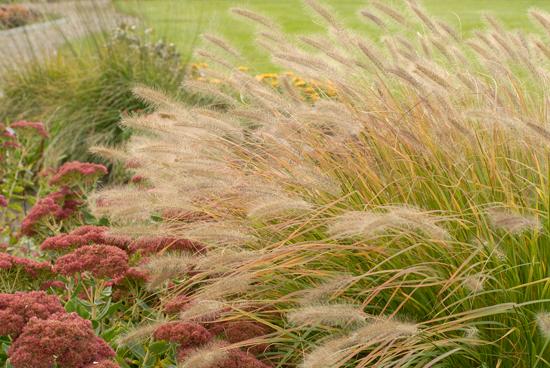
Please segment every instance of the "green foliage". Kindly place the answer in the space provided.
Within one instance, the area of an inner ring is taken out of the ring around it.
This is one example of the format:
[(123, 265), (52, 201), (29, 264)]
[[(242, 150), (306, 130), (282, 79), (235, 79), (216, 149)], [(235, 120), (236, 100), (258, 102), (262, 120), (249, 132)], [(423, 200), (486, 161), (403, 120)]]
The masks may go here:
[(141, 32), (132, 27), (123, 26), (111, 35), (96, 35), (78, 50), (72, 45), (53, 59), (33, 63), (21, 69), (6, 73), (1, 83), (4, 95), (0, 100), (0, 120), (32, 119), (46, 122), (53, 137), (46, 151), (47, 165), (52, 166), (66, 160), (90, 161), (94, 159), (88, 151), (89, 147), (96, 144), (111, 145), (123, 143), (131, 133), (117, 125), (122, 116), (147, 109), (147, 105), (132, 94), (131, 89), (135, 84), (144, 84), (158, 88), (176, 96), (181, 95), (179, 87), (184, 77), (184, 64), (173, 46), (160, 41), (154, 42), (149, 32)]
[(27, 128), (23, 129), (13, 129), (0, 123), (0, 192), (6, 207), (1, 207), (0, 222), (0, 243), (5, 242), (12, 244), (16, 242), (16, 229), (27, 211), (34, 203), (37, 197), (46, 185), (45, 181), (38, 175), (43, 159), (43, 153), (45, 145), (45, 138)]

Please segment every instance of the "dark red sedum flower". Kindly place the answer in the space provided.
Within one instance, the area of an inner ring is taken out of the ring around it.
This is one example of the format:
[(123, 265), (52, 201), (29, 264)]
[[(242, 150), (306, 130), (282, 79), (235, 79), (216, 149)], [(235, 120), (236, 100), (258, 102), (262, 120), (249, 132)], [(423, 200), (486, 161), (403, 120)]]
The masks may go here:
[(75, 161), (64, 163), (51, 178), (49, 182), (51, 185), (55, 185), (72, 183), (85, 182), (87, 183), (94, 182), (100, 177), (107, 174), (108, 172), (107, 168), (103, 165), (99, 164)]
[(54, 271), (66, 276), (72, 275), (76, 273), (84, 272), (88, 272), (94, 276), (100, 278), (115, 278), (125, 274), (128, 269), (128, 256), (126, 252), (117, 247), (106, 245), (91, 245), (78, 248), (73, 252), (58, 258), (54, 266)]
[(0, 270), (9, 270), (17, 268), (21, 269), (31, 277), (37, 277), (41, 274), (47, 275), (51, 273), (52, 269), (51, 265), (47, 262), (40, 262), (30, 259), (19, 257), (13, 256), (7, 253), (0, 253)]
[(184, 295), (180, 295), (175, 297), (169, 301), (164, 305), (164, 312), (168, 314), (175, 314), (179, 313), (183, 311), (188, 307), (191, 300), (190, 298)]
[(81, 204), (79, 200), (75, 199), (75, 193), (65, 186), (58, 191), (51, 193), (37, 202), (28, 214), (23, 220), (21, 226), (21, 234), (31, 236), (35, 234), (37, 225), (46, 218), (51, 217), (57, 220), (62, 220), (70, 217)]
[(95, 335), (90, 321), (83, 319), (75, 313), (58, 313), (45, 320), (36, 318), (31, 318), (20, 335), (13, 343), (9, 349), (8, 354), (11, 364), (16, 368), (52, 368), (56, 363), (59, 367), (68, 368), (81, 368), (96, 362), (108, 360), (115, 356), (115, 352), (109, 347), (105, 341)]
[(24, 327), (31, 318), (46, 319), (52, 315), (58, 313), (66, 312), (56, 296), (49, 295), (42, 291), (34, 291), (32, 292), (18, 292), (14, 294), (0, 294), (0, 336), (10, 336), (13, 338), (17, 337), (22, 331)]
[(153, 335), (156, 340), (164, 340), (176, 343), (182, 348), (198, 347), (209, 342), (213, 337), (211, 333), (198, 323), (186, 322), (170, 322), (158, 327), (155, 331)]
[[(251, 321), (225, 321), (221, 322), (216, 322), (208, 326), (208, 329), (213, 335), (223, 337), (230, 343), (237, 343), (266, 335), (268, 331), (267, 327)], [(267, 348), (267, 344), (258, 344), (247, 349), (252, 353), (257, 354), (264, 352)]]
[(125, 273), (112, 279), (113, 280), (107, 284), (115, 286), (123, 284), (125, 281), (146, 282), (149, 276), (148, 272), (137, 267), (129, 267)]
[(30, 130), (38, 134), (44, 138), (48, 138), (48, 133), (43, 123), (39, 122), (19, 121), (14, 123), (13, 123), (9, 126), (13, 129), (20, 130), (18, 129)]
[[(271, 368), (270, 366), (262, 362), (256, 358), (251, 354), (242, 351), (238, 349), (232, 349), (227, 352), (227, 357), (223, 360), (219, 362), (213, 364), (208, 367), (210, 368)], [(178, 350), (177, 361), (183, 361), (195, 350), (190, 348), (183, 348)]]
[(77, 248), (85, 245), (100, 244), (115, 246), (122, 249), (126, 249), (131, 242), (131, 238), (123, 236), (111, 235), (107, 233), (108, 229), (107, 227), (99, 226), (86, 225), (77, 228), (67, 234), (60, 234), (46, 239), (40, 246), (41, 250), (46, 251), (71, 251)]

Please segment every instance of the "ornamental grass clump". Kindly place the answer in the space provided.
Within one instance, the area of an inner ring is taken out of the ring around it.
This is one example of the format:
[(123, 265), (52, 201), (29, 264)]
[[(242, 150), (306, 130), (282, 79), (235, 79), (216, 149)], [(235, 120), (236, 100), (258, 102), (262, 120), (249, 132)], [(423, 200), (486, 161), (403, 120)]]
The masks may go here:
[[(139, 87), (134, 92), (157, 108), (150, 114), (124, 118), (122, 123), (137, 132), (122, 151), (99, 147), (94, 150), (130, 164), (148, 186), (114, 187), (95, 193), (90, 200), (95, 214), (109, 216), (117, 233), (135, 236), (173, 237), (203, 243), (205, 255), (197, 255), (193, 272), (175, 272), (155, 286), (163, 301), (180, 294), (186, 296), (178, 321), (209, 324), (242, 319), (270, 327), (264, 336), (220, 346), (212, 343), (185, 354), (182, 366), (231, 366), (225, 360), (232, 349), (268, 344), (255, 358), (286, 367), (471, 367), (490, 366), (528, 368), (548, 365), (547, 314), (550, 310), (548, 273), (550, 256), (549, 109), (550, 69), (549, 14), (533, 9), (529, 14), (541, 31), (533, 34), (507, 30), (496, 20), (487, 17), (487, 28), (467, 39), (459, 30), (428, 15), (416, 1), (406, 1), (399, 10), (377, 1), (360, 14), (370, 27), (382, 27), (386, 35), (377, 41), (346, 27), (331, 10), (313, 0), (305, 1), (326, 32), (320, 37), (293, 40), (263, 16), (237, 8), (233, 12), (257, 24), (260, 44), (266, 46), (274, 62), (304, 78), (334, 85), (335, 94), (320, 93), (318, 101), (303, 97), (290, 82), (274, 88), (232, 65), (233, 55), (215, 41), (203, 56), (219, 69), (204, 69), (205, 76), (221, 80), (215, 85), (197, 79), (185, 87), (223, 103), (224, 109), (185, 106), (155, 90)], [(207, 214), (182, 221), (164, 212)]]

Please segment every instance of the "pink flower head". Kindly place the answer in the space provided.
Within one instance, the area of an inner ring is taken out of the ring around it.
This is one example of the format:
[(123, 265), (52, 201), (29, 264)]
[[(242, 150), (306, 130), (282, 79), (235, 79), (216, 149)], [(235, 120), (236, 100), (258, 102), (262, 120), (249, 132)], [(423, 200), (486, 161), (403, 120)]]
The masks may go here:
[(142, 166), (142, 164), (138, 161), (140, 160), (134, 159), (130, 159), (125, 163), (125, 167), (129, 169), (136, 168), (138, 168)]
[(9, 254), (5, 253), (0, 253), (0, 270), (9, 270), (19, 268), (30, 276), (35, 278), (41, 275), (49, 275), (52, 270), (51, 265), (47, 262), (40, 262), (30, 259), (19, 257), (13, 256)]
[(222, 363), (214, 368), (271, 368), (268, 365), (260, 361), (251, 354), (236, 349), (230, 351), (229, 356)]
[(125, 274), (128, 269), (128, 255), (122, 250), (116, 247), (107, 245), (90, 245), (78, 248), (71, 253), (58, 258), (54, 266), (54, 271), (67, 276), (82, 272), (88, 272), (94, 276), (100, 278), (115, 278)]
[(95, 244), (102, 244), (115, 246), (122, 249), (126, 249), (131, 242), (131, 238), (123, 236), (111, 235), (107, 233), (108, 229), (107, 227), (87, 225), (79, 227), (67, 234), (60, 234), (46, 239), (40, 246), (41, 250), (46, 251), (71, 251), (81, 246)]
[(59, 191), (51, 193), (37, 202), (23, 220), (21, 226), (21, 234), (31, 236), (36, 233), (36, 227), (44, 220), (48, 218), (52, 218), (58, 221), (70, 217), (81, 204), (82, 203), (74, 198), (75, 193), (66, 187), (62, 187)]
[(174, 250), (185, 251), (195, 253), (203, 253), (206, 249), (204, 245), (200, 243), (185, 239), (181, 239), (170, 237), (143, 237), (138, 239), (130, 245), (130, 252), (139, 252), (144, 255), (153, 254), (165, 250)]
[(4, 128), (2, 132), (1, 138), (2, 137), (12, 140), (16, 138), (16, 135), (14, 130), (10, 128)]
[[(227, 357), (223, 360), (212, 364), (207, 367), (210, 368), (271, 368), (270, 366), (260, 361), (252, 355), (248, 353), (242, 351), (238, 349), (232, 349), (227, 351)], [(192, 353), (194, 349), (188, 348), (182, 348), (178, 350), (177, 360), (182, 361), (186, 359), (190, 353)]]
[(129, 180), (133, 183), (140, 183), (146, 179), (143, 176), (139, 175), (135, 175)]
[(207, 343), (212, 340), (212, 334), (198, 323), (186, 322), (171, 322), (160, 326), (154, 331), (153, 336), (155, 340), (165, 340), (171, 342), (178, 343), (181, 348), (197, 347)]
[(33, 132), (37, 133), (44, 138), (48, 138), (48, 133), (43, 123), (39, 122), (19, 121), (14, 123), (9, 127), (16, 130), (20, 129), (25, 130), (29, 130)]
[(147, 281), (148, 277), (148, 272), (139, 268), (135, 267), (131, 267), (127, 269), (126, 273), (116, 277), (108, 284), (113, 286), (120, 285), (127, 281), (131, 280), (139, 283), (139, 282), (143, 283)]
[(55, 365), (68, 368), (80, 368), (96, 362), (100, 362), (114, 357), (115, 353), (105, 341), (95, 335), (90, 321), (83, 319), (75, 313), (58, 313), (46, 319), (31, 318), (20, 335), (13, 343), (8, 351), (10, 362), (15, 368), (50, 368)]
[(80, 246), (87, 245), (93, 243), (85, 236), (80, 236), (69, 234), (60, 234), (48, 238), (44, 240), (40, 247), (41, 250), (45, 251), (56, 250), (54, 251), (65, 250), (71, 250)]
[(10, 336), (13, 338), (19, 335), (28, 321), (32, 318), (45, 319), (56, 313), (61, 313), (65, 312), (61, 304), (56, 296), (49, 295), (42, 291), (35, 291), (31, 292), (18, 292), (14, 294), (0, 294), (0, 336)]
[(70, 234), (79, 236), (83, 235), (96, 234), (100, 234), (105, 233), (108, 229), (108, 227), (104, 226), (86, 225), (78, 227), (73, 230), (72, 230)]
[[(222, 322), (216, 322), (209, 326), (208, 329), (213, 335), (223, 337), (230, 343), (238, 343), (247, 340), (263, 336), (268, 333), (268, 329), (263, 325), (250, 321), (226, 321)], [(267, 344), (259, 344), (249, 349), (249, 351), (255, 354), (261, 353), (267, 349)]]
[(184, 295), (180, 295), (175, 297), (169, 301), (164, 305), (164, 312), (168, 314), (176, 314), (181, 312), (185, 310), (188, 306), (190, 302), (190, 298)]
[(6, 207), (8, 206), (8, 202), (4, 195), (1, 195), (0, 193), (0, 207)]
[(52, 177), (49, 182), (51, 185), (68, 184), (83, 182), (86, 183), (93, 183), (100, 177), (107, 174), (108, 172), (107, 168), (103, 165), (99, 164), (75, 161), (69, 162), (62, 165)]
[(5, 141), (7, 142), (3, 142), (3, 147), (6, 148), (20, 148), (21, 146), (20, 144), (14, 141)]

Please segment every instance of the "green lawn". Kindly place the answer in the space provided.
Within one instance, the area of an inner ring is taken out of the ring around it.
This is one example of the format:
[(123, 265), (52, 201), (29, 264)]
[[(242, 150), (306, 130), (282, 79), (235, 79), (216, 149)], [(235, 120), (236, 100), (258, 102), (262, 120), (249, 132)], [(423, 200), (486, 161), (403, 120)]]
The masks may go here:
[[(200, 33), (207, 32), (220, 34), (236, 45), (251, 64), (259, 70), (266, 71), (273, 69), (266, 54), (255, 45), (253, 27), (249, 24), (229, 14), (228, 9), (234, 6), (245, 7), (256, 10), (271, 17), (281, 24), (284, 30), (291, 34), (311, 32), (318, 32), (322, 29), (310, 18), (307, 11), (300, 0), (117, 0), (117, 5), (121, 10), (141, 17), (160, 35), (177, 44), (180, 50), (185, 53), (191, 48)], [(452, 23), (467, 34), (472, 30), (483, 26), (480, 16), (485, 13), (490, 13), (496, 16), (510, 28), (522, 28), (528, 30), (535, 30), (527, 18), (527, 9), (534, 6), (550, 12), (550, 0), (426, 0), (422, 2), (430, 13)], [(363, 0), (322, 0), (324, 4), (329, 4), (347, 24), (376, 38), (377, 29), (370, 24), (363, 22), (357, 14), (358, 10), (367, 7), (368, 1)]]

